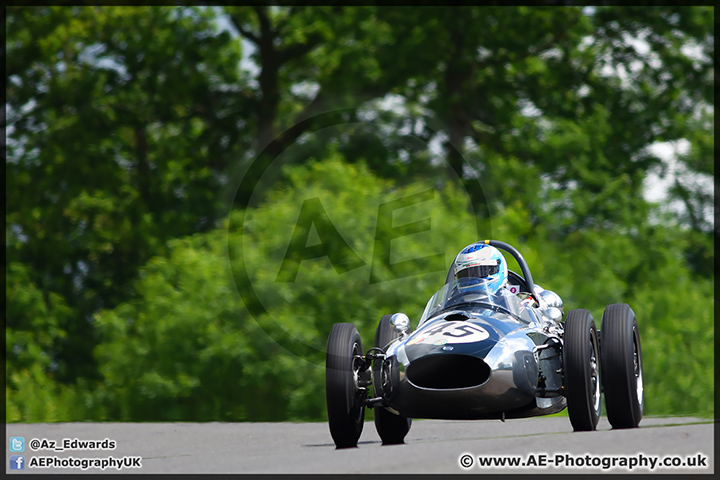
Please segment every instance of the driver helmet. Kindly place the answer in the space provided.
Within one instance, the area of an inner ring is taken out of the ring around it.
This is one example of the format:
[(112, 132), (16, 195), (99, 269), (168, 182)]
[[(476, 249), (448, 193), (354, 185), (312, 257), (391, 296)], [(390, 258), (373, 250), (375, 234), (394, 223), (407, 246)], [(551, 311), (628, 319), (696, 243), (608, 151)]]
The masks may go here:
[(461, 290), (469, 291), (482, 289), (494, 294), (507, 284), (508, 272), (506, 261), (500, 251), (495, 247), (482, 243), (474, 243), (464, 248), (457, 256), (455, 260), (455, 278)]

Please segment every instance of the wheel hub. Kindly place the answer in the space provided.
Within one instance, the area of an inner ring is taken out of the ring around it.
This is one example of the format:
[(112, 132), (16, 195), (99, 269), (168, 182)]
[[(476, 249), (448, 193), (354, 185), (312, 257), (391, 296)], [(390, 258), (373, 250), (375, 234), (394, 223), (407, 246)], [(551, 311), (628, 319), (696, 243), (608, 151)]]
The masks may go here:
[(593, 407), (595, 411), (599, 411), (600, 407), (601, 394), (600, 393), (600, 384), (599, 377), (598, 364), (595, 350), (593, 349), (593, 354), (590, 359), (591, 373), (591, 383), (593, 391)]
[(643, 375), (638, 352), (638, 337), (637, 332), (635, 328), (633, 328), (633, 362), (634, 374), (636, 378), (636, 393), (638, 402), (642, 409), (643, 401), (644, 388), (643, 381)]

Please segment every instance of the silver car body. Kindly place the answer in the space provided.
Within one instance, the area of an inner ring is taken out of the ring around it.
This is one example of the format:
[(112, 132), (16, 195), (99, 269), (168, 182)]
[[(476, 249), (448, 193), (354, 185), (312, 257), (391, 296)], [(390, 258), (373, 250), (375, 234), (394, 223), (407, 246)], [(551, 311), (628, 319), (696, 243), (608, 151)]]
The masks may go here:
[(391, 411), (413, 418), (454, 419), (504, 419), (556, 413), (567, 407), (562, 391), (562, 323), (543, 314), (535, 298), (522, 298), (506, 288), (495, 294), (478, 287), (468, 293), (452, 279), (430, 298), (415, 332), (406, 333), (386, 346), (381, 375), (374, 374), (375, 389), (382, 394), (385, 406)]

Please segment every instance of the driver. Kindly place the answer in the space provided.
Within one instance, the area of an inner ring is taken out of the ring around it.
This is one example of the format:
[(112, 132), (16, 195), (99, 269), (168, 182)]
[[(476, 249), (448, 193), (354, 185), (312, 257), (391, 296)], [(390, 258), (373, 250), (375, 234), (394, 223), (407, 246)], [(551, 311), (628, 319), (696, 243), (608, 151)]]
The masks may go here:
[(483, 290), (496, 295), (507, 285), (508, 271), (506, 262), (500, 251), (495, 247), (482, 243), (474, 243), (464, 248), (457, 256), (455, 260), (455, 270), (454, 274), (460, 289), (464, 291)]
[[(497, 248), (487, 244), (478, 242), (467, 246), (458, 254), (454, 262), (455, 268), (454, 275), (460, 290), (466, 292), (481, 291), (496, 294), (510, 294), (510, 290), (506, 288), (508, 284), (508, 270), (505, 258)], [(524, 292), (517, 293), (528, 306), (532, 305), (544, 312), (549, 306), (547, 299), (552, 300), (554, 305), (559, 305), (562, 310), (562, 300), (553, 292), (544, 289), (538, 285), (535, 285), (535, 293), (531, 296)]]

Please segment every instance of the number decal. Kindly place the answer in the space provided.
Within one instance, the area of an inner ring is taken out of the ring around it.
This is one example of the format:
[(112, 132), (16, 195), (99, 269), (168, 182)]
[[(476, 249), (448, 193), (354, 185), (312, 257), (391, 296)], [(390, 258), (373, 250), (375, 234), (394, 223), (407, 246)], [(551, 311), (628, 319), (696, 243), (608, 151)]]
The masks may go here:
[(448, 343), (469, 343), (481, 341), (487, 339), (489, 335), (488, 331), (481, 327), (475, 324), (463, 321), (452, 321), (448, 322), (440, 322), (440, 325), (433, 327), (421, 333), (422, 337), (417, 337), (417, 340), (413, 339), (410, 343), (419, 343), (440, 345), (441, 343), (436, 343), (445, 340), (441, 344)]
[(437, 327), (429, 330), (424, 333), (427, 335), (433, 335), (444, 331), (447, 327), (452, 325), (449, 323), (442, 323)]
[(444, 332), (443, 335), (452, 337), (457, 338), (464, 337), (468, 335), (472, 335), (475, 333), (480, 333), (482, 334), (487, 332), (483, 329), (475, 326), (471, 324), (467, 324), (465, 325), (455, 326), (455, 332), (459, 331), (463, 332), (458, 334), (450, 332)]

